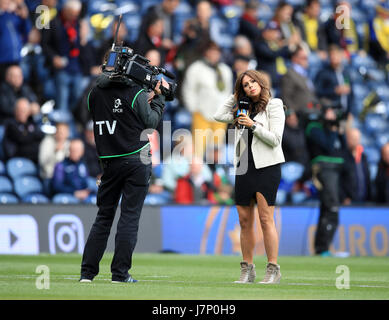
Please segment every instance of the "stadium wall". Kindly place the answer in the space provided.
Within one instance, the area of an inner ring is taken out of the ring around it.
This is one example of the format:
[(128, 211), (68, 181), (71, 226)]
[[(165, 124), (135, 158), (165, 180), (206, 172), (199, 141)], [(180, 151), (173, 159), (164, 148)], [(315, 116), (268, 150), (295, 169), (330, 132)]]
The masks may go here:
[[(238, 214), (235, 207), (207, 206), (165, 206), (161, 207), (145, 206), (141, 218), (136, 252), (174, 252), (188, 254), (240, 254), (239, 236), (240, 232)], [(95, 205), (0, 205), (0, 254), (81, 253), (97, 212)], [(331, 252), (348, 252), (353, 256), (389, 256), (389, 207), (343, 207), (340, 211), (340, 225), (331, 248)], [(313, 242), (319, 211), (317, 207), (276, 207), (275, 214), (276, 227), (280, 238), (280, 255), (313, 255)], [(257, 255), (264, 255), (263, 237), (257, 218), (255, 226), (258, 230), (255, 251)], [(112, 252), (114, 248), (114, 234), (119, 215), (118, 209), (106, 251)]]

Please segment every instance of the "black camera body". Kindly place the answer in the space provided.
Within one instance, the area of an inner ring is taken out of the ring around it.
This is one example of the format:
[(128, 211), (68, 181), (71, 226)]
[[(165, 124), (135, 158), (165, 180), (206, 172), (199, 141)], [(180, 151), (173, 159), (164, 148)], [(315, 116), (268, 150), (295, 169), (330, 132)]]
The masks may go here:
[[(175, 78), (174, 74), (163, 68), (150, 65), (148, 59), (138, 54), (134, 54), (133, 50), (127, 47), (115, 45), (117, 34), (121, 20), (121, 16), (120, 16), (118, 25), (116, 31), (115, 39), (105, 64), (103, 66), (103, 71), (111, 78), (120, 78), (125, 77), (130, 79), (142, 86), (145, 90), (150, 91), (154, 89), (158, 82), (157, 76), (163, 74), (172, 79)], [(161, 85), (161, 93), (165, 96), (167, 101), (173, 101), (176, 88), (176, 83), (172, 82), (168, 82), (170, 88), (166, 88)]]
[[(111, 78), (120, 77), (125, 77), (129, 78), (140, 85), (145, 89), (149, 91), (154, 89), (158, 81), (157, 76), (160, 74), (164, 74), (170, 78), (174, 78), (174, 75), (168, 71), (162, 68), (150, 65), (148, 59), (138, 54), (134, 54), (131, 48), (120, 46), (113, 46), (108, 56), (107, 61), (103, 66), (103, 72), (109, 67), (109, 75)], [(166, 98), (167, 101), (173, 101), (176, 85), (174, 82), (168, 82), (169, 86), (168, 89), (162, 86), (160, 87), (162, 93)]]

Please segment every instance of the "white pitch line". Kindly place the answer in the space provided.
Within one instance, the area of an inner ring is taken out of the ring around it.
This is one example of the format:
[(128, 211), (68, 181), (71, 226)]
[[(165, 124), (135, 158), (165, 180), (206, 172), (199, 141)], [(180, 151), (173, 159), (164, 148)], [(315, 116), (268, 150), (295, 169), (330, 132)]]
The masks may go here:
[[(207, 284), (211, 284), (209, 281), (188, 281), (180, 280), (148, 279), (143, 279), (139, 282), (155, 282), (178, 283), (190, 283)], [(335, 285), (326, 284), (304, 283), (286, 283), (284, 282), (280, 285), (297, 286), (307, 286), (330, 287), (334, 287)], [(0, 279), (14, 279), (15, 277), (21, 279), (36, 279), (36, 276), (20, 275), (15, 275), (11, 276), (7, 275), (0, 275)], [(354, 284), (350, 283), (350, 288), (354, 287), (365, 288), (384, 288), (389, 289), (389, 286), (381, 285), (372, 285)], [(80, 277), (78, 276), (69, 275), (64, 277), (56, 275), (50, 277), (59, 280), (70, 280), (72, 281), (79, 280)], [(164, 278), (168, 278), (171, 276), (163, 276), (153, 275), (151, 276), (146, 276), (144, 277)], [(229, 284), (233, 284), (233, 282), (212, 282), (212, 284)], [(97, 280), (107, 281), (111, 281), (111, 278), (98, 278)], [(251, 286), (256, 284), (254, 283), (250, 284), (234, 284), (237, 286), (242, 286), (246, 285)]]

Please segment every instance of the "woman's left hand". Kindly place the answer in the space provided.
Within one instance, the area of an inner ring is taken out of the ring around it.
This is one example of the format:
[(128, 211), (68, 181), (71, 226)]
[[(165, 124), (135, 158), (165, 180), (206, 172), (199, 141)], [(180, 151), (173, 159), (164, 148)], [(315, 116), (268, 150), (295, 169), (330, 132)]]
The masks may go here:
[(254, 122), (250, 117), (244, 114), (240, 114), (242, 115), (239, 115), (238, 120), (238, 124), (242, 125), (246, 127), (251, 128), (253, 126)]

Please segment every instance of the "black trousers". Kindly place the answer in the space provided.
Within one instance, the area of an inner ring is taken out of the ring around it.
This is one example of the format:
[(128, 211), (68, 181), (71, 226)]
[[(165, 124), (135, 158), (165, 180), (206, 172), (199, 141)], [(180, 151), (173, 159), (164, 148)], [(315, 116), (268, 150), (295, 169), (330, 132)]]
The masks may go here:
[(320, 163), (317, 175), (318, 180), (322, 184), (322, 188), (319, 193), (320, 199), (320, 214), (315, 237), (314, 246), (316, 255), (326, 251), (328, 251), (337, 229), (339, 222), (339, 207), (340, 203), (339, 196), (339, 187), (342, 165), (330, 163)]
[(99, 273), (99, 263), (104, 253), (117, 207), (121, 196), (121, 212), (117, 227), (115, 239), (115, 249), (111, 266), (112, 280), (117, 281), (122, 281), (127, 279), (129, 275), (128, 271), (132, 265), (132, 256), (137, 240), (138, 229), (140, 216), (144, 201), (148, 190), (151, 173), (151, 157), (149, 153), (144, 157), (139, 154), (126, 157), (112, 158), (108, 160), (102, 160), (103, 173), (97, 196), (97, 205), (99, 209), (85, 246), (81, 266), (81, 277), (92, 279)]

